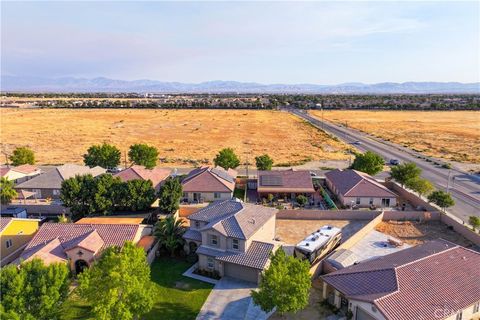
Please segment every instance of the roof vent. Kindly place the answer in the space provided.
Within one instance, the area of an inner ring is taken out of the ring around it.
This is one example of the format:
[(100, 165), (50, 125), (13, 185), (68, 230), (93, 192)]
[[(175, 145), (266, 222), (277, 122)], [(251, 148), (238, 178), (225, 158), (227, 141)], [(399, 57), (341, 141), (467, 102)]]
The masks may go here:
[(249, 220), (250, 223), (255, 224), (256, 222), (254, 218), (250, 219), (252, 220)]

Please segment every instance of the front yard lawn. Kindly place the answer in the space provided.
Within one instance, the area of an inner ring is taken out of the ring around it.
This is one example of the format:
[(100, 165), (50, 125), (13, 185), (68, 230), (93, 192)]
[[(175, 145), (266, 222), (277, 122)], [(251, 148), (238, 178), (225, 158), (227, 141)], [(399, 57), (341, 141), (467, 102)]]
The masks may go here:
[[(213, 285), (182, 276), (182, 273), (186, 271), (192, 264), (176, 259), (162, 258), (156, 260), (151, 266), (151, 277), (154, 284), (154, 289), (151, 294), (154, 298), (154, 302), (152, 310), (141, 318), (144, 319), (160, 319), (164, 320), (173, 319), (184, 320), (195, 319), (202, 306), (213, 287)], [(73, 320), (88, 319), (89, 310), (89, 306), (78, 297), (74, 291), (63, 305), (61, 319), (68, 320)]]

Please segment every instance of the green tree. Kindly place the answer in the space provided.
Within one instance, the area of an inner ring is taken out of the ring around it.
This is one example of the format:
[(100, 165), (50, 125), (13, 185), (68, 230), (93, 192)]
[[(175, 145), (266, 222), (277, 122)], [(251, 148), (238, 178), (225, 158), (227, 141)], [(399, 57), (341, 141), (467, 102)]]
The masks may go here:
[(114, 190), (115, 196), (115, 200), (114, 204), (116, 208), (120, 210), (139, 211), (145, 210), (151, 207), (156, 198), (155, 189), (154, 189), (151, 181), (149, 180), (133, 179), (115, 186)]
[(403, 188), (407, 182), (407, 181), (419, 178), (422, 171), (417, 166), (415, 163), (404, 163), (393, 167), (392, 166), (390, 175), (392, 179), (393, 179), (402, 185)]
[(66, 264), (62, 263), (55, 263), (45, 266), (42, 260), (38, 259), (25, 262), (19, 268), (15, 265), (8, 265), (0, 269), (0, 281), (2, 285), (2, 289), (0, 292), (0, 298), (2, 309), (2, 319), (53, 319), (58, 318), (58, 311), (60, 306), (67, 296), (70, 282), (69, 274), (69, 270)]
[(297, 203), (298, 203), (300, 207), (303, 207), (307, 204), (308, 200), (306, 196), (302, 195), (298, 195), (295, 199)]
[(85, 165), (92, 167), (99, 166), (105, 168), (114, 168), (119, 166), (121, 157), (121, 153), (119, 149), (113, 145), (108, 144), (104, 142), (102, 145), (92, 145), (83, 156)]
[(368, 151), (363, 154), (357, 153), (353, 162), (352, 167), (353, 169), (364, 172), (371, 175), (375, 175), (383, 170), (384, 161), (381, 156), (371, 151)]
[[(75, 219), (94, 214), (98, 212), (97, 204), (103, 202), (103, 198), (99, 195), (97, 195), (97, 180), (90, 174), (85, 175), (75, 176), (63, 181), (62, 183), (60, 197), (65, 207), (69, 208), (72, 215)], [(106, 203), (101, 205), (101, 206), (104, 211), (106, 207)]]
[(480, 217), (476, 216), (470, 216), (469, 218), (469, 222), (472, 226), (475, 231), (477, 229), (480, 228)]
[(161, 212), (169, 214), (173, 214), (178, 210), (181, 197), (183, 196), (182, 186), (180, 182), (177, 178), (171, 177), (170, 176), (160, 188), (158, 195), (159, 201), (159, 208)]
[(0, 180), (0, 203), (4, 205), (6, 205), (10, 203), (12, 199), (16, 198), (18, 194), (17, 195), (17, 191), (14, 188), (14, 182), (9, 180), (5, 177), (1, 177)]
[(150, 268), (147, 262), (144, 250), (130, 242), (126, 242), (123, 248), (115, 247), (109, 247), (103, 253), (101, 258), (90, 268), (81, 273), (78, 278), (79, 285), (77, 290), (80, 297), (93, 306), (92, 310), (95, 319), (110, 320), (121, 319), (125, 320), (138, 319), (144, 314), (150, 311), (153, 306), (152, 284), (150, 278)]
[(428, 180), (417, 177), (406, 181), (405, 185), (410, 189), (416, 192), (417, 192), (420, 197), (423, 195), (427, 195), (432, 192), (434, 188), (433, 184), (429, 181)]
[(259, 156), (255, 157), (256, 165), (257, 169), (260, 170), (271, 170), (271, 169), (273, 165), (273, 159), (267, 154), (266, 154)]
[(291, 256), (287, 256), (280, 247), (271, 258), (271, 263), (267, 269), (263, 272), (258, 291), (252, 291), (252, 297), (255, 303), (261, 307), (266, 312), (270, 312), (275, 306), (280, 314), (288, 312), (296, 312), (304, 308), (308, 305), (308, 301), (311, 284), (310, 273), (309, 275), (310, 264), (307, 260), (302, 261)]
[(227, 170), (230, 168), (235, 168), (239, 166), (240, 165), (240, 161), (238, 157), (232, 148), (224, 148), (218, 153), (214, 159), (214, 164), (223, 168)]
[(454, 206), (455, 202), (451, 196), (450, 194), (440, 190), (436, 190), (438, 191), (433, 191), (428, 197), (429, 202), (432, 202), (442, 208), (443, 212), (444, 211), (449, 207)]
[(158, 150), (154, 147), (146, 144), (133, 144), (130, 148), (128, 155), (130, 160), (133, 164), (145, 166), (148, 169), (153, 169), (156, 165), (159, 154)]
[(31, 165), (35, 164), (35, 159), (34, 152), (30, 149), (26, 147), (19, 147), (14, 150), (12, 155), (9, 158), (12, 163), (12, 165), (17, 166), (25, 164), (31, 164)]
[(175, 251), (183, 246), (184, 242), (182, 236), (184, 234), (185, 230), (180, 219), (175, 219), (172, 215), (166, 218), (158, 221), (155, 227), (154, 235), (156, 236), (160, 243), (160, 245), (164, 246), (170, 253), (173, 258)]

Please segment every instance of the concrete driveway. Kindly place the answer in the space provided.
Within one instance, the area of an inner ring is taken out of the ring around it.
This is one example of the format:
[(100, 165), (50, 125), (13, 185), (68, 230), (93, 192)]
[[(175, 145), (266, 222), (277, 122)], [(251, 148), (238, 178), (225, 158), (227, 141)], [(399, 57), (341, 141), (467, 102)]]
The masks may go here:
[(199, 320), (211, 320), (215, 319), (230, 320), (261, 319), (265, 319), (265, 314), (258, 309), (258, 307), (253, 306), (253, 302), (250, 296), (250, 291), (256, 288), (256, 284), (242, 281), (224, 276), (214, 287), (201, 309), (196, 319)]

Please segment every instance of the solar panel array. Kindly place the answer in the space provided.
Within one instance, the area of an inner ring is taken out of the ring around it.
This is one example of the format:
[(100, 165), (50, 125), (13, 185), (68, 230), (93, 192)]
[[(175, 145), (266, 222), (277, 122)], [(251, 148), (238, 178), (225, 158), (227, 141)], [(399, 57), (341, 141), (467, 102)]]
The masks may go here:
[(283, 185), (283, 181), (282, 176), (270, 175), (265, 175), (260, 177), (260, 182), (261, 186), (281, 186)]
[(234, 182), (235, 178), (231, 177), (226, 171), (216, 168), (212, 168), (211, 171), (216, 175), (225, 180), (230, 182)]

